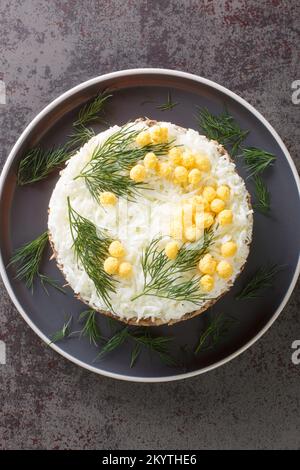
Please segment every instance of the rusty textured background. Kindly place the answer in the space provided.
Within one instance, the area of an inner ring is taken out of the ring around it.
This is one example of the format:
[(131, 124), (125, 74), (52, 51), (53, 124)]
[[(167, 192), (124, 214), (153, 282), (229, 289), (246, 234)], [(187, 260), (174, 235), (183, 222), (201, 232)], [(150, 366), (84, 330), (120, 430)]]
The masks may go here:
[[(0, 0), (0, 77), (7, 85), (7, 106), (0, 105), (0, 151), (2, 165), (20, 132), (45, 105), (72, 86), (97, 75), (114, 70), (145, 66), (175, 68), (198, 74), (214, 80), (240, 94), (259, 110), (277, 130), (287, 145), (299, 169), (299, 109), (291, 100), (291, 82), (300, 78), (299, 57), (300, 3), (296, 0), (248, 1), (106, 0), (95, 1), (79, 0)], [(268, 333), (248, 351), (227, 365), (203, 376), (176, 383), (151, 385), (126, 383), (107, 379), (82, 370), (58, 355), (39, 340), (18, 314), (1, 283), (0, 336), (7, 344), (7, 364), (0, 367), (0, 447), (6, 449), (54, 449), (201, 448), (300, 448), (300, 367), (291, 363), (291, 342), (300, 338), (300, 291), (298, 285), (284, 311)]]

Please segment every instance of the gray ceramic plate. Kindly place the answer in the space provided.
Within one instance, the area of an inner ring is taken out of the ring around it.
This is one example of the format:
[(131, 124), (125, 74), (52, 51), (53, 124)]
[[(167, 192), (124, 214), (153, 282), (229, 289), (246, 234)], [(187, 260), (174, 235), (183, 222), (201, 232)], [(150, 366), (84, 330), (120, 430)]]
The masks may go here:
[[(85, 309), (84, 305), (73, 297), (71, 290), (65, 296), (52, 288), (48, 297), (38, 284), (32, 296), (23, 283), (14, 280), (14, 271), (6, 268), (13, 249), (34, 238), (46, 229), (48, 201), (57, 179), (57, 173), (40, 183), (21, 188), (16, 186), (16, 172), (18, 163), (26, 150), (37, 144), (47, 147), (65, 142), (79, 107), (105, 88), (115, 90), (106, 115), (108, 122), (119, 124), (143, 116), (159, 120), (169, 120), (184, 127), (198, 128), (195, 118), (196, 105), (208, 107), (212, 112), (220, 112), (225, 105), (243, 128), (251, 131), (245, 144), (261, 147), (274, 153), (277, 157), (276, 165), (266, 173), (266, 181), (270, 190), (272, 202), (272, 211), (269, 217), (254, 213), (254, 234), (250, 255), (245, 268), (232, 290), (213, 307), (200, 317), (169, 327), (152, 328), (153, 332), (166, 334), (174, 337), (172, 352), (178, 358), (179, 366), (173, 367), (166, 366), (156, 357), (144, 351), (133, 369), (129, 365), (131, 343), (126, 344), (99, 362), (94, 361), (98, 349), (84, 339), (72, 338), (51, 346), (58, 352), (75, 363), (92, 371), (115, 378), (137, 381), (167, 381), (193, 376), (222, 365), (248, 348), (270, 327), (288, 301), (299, 273), (299, 243), (300, 223), (299, 178), (289, 153), (278, 135), (266, 120), (247, 102), (223, 87), (203, 78), (181, 72), (158, 69), (138, 69), (112, 73), (88, 81), (63, 94), (44, 109), (30, 124), (17, 141), (6, 162), (1, 179), (0, 219), (1, 223), (1, 273), (7, 289), (15, 305), (25, 320), (44, 341), (49, 342), (50, 335), (61, 327), (67, 314), (73, 314), (73, 329), (79, 328), (76, 323), (79, 313)], [(272, 289), (266, 290), (262, 297), (251, 301), (236, 301), (234, 296), (262, 263), (277, 263), (286, 267), (277, 276)], [(212, 319), (220, 313), (235, 319), (226, 335), (212, 347), (204, 350), (196, 357), (192, 352), (200, 335)], [(42, 270), (63, 282), (62, 277), (54, 262), (45, 257)], [(180, 103), (171, 110), (162, 112), (156, 107), (165, 101), (170, 90), (173, 101)], [(99, 315), (99, 326), (108, 334), (107, 320)], [(237, 160), (238, 170), (242, 176), (246, 176), (242, 161)], [(248, 188), (251, 194), (254, 190), (247, 182)]]

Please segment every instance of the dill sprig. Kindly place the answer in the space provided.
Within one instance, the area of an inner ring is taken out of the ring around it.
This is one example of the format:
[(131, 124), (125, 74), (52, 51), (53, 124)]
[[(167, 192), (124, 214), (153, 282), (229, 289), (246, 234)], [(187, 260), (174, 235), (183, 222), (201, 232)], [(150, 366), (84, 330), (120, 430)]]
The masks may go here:
[(84, 106), (80, 111), (77, 119), (73, 124), (74, 131), (69, 140), (64, 146), (47, 150), (37, 147), (30, 150), (20, 162), (17, 174), (17, 181), (18, 185), (24, 185), (33, 183), (44, 179), (54, 170), (61, 167), (69, 159), (76, 149), (89, 140), (94, 134), (93, 130), (86, 128), (86, 124), (92, 123), (96, 120), (103, 118), (104, 105), (109, 97), (113, 96), (101, 92), (92, 102)]
[(144, 346), (151, 352), (156, 353), (161, 360), (168, 365), (172, 366), (176, 365), (176, 361), (172, 357), (169, 352), (169, 343), (174, 340), (172, 337), (158, 336), (153, 336), (148, 330), (139, 328), (131, 329), (128, 326), (120, 330), (111, 337), (102, 348), (96, 359), (101, 359), (107, 354), (114, 351), (124, 344), (128, 339), (135, 343), (131, 352), (130, 367), (134, 366)]
[(126, 327), (122, 329), (121, 329), (110, 338), (109, 338), (105, 344), (102, 348), (100, 352), (97, 356), (96, 359), (100, 359), (104, 357), (107, 354), (115, 350), (123, 344), (130, 335), (129, 334), (129, 329), (130, 328)]
[(143, 252), (141, 261), (144, 277), (144, 284), (143, 291), (130, 300), (134, 300), (144, 295), (154, 295), (158, 297), (191, 302), (197, 304), (206, 296), (199, 291), (199, 278), (194, 276), (189, 280), (184, 280), (182, 274), (195, 268), (199, 259), (207, 250), (213, 241), (213, 230), (205, 230), (203, 236), (198, 242), (191, 244), (184, 244), (179, 251), (178, 255), (174, 261), (169, 260), (164, 251), (159, 246), (161, 237), (152, 240)]
[(70, 328), (72, 320), (72, 316), (69, 316), (71, 317), (67, 320), (66, 320), (61, 329), (60, 329), (53, 334), (51, 336), (51, 341), (49, 342), (49, 346), (50, 345), (57, 342), (67, 338), (71, 335), (71, 328)]
[(70, 199), (68, 197), (68, 210), (70, 230), (73, 241), (73, 247), (78, 260), (80, 261), (85, 271), (94, 284), (98, 295), (101, 297), (107, 307), (112, 311), (112, 306), (110, 300), (109, 292), (115, 292), (115, 280), (104, 271), (103, 264), (108, 252), (108, 247), (112, 240), (106, 233), (99, 230), (96, 227), (92, 222), (82, 216), (71, 207)]
[(161, 361), (167, 365), (171, 366), (175, 366), (177, 364), (174, 358), (170, 355), (169, 350), (170, 343), (173, 341), (173, 337), (161, 336), (152, 336), (149, 330), (143, 329), (145, 330), (136, 329), (131, 334), (131, 338), (136, 342), (139, 347), (132, 351), (131, 360), (131, 367), (134, 365), (142, 349), (142, 347), (146, 347), (150, 353), (154, 353), (157, 354)]
[(84, 336), (88, 338), (91, 344), (97, 345), (99, 341), (102, 337), (100, 329), (96, 318), (97, 314), (94, 310), (90, 309), (87, 310), (82, 312), (81, 313), (79, 317), (79, 321), (84, 321), (84, 325), (81, 331), (81, 336)]
[(102, 162), (116, 163), (120, 169), (127, 170), (139, 161), (143, 159), (148, 152), (154, 152), (157, 156), (161, 156), (167, 154), (172, 145), (172, 142), (154, 144), (150, 143), (142, 147), (135, 146), (135, 140), (141, 130), (132, 129), (132, 126), (125, 125), (106, 139), (103, 143), (95, 148), (91, 158), (91, 162), (97, 162), (104, 163)]
[(103, 114), (106, 103), (107, 100), (113, 96), (105, 92), (101, 92), (89, 103), (84, 106), (79, 112), (77, 120), (73, 124), (74, 128), (85, 126), (101, 119), (103, 119)]
[(56, 148), (45, 151), (40, 148), (32, 148), (20, 162), (17, 175), (17, 184), (21, 186), (39, 181), (45, 178), (55, 169), (63, 165), (70, 156), (66, 146), (63, 147), (55, 149)]
[(252, 179), (254, 179), (255, 186), (255, 190), (256, 202), (252, 206), (265, 215), (269, 214), (270, 208), (270, 194), (266, 185), (260, 176), (256, 176)]
[(280, 270), (281, 272), (282, 267), (275, 264), (273, 265), (260, 267), (256, 272), (252, 278), (236, 297), (237, 300), (244, 299), (253, 299), (259, 297), (261, 293), (261, 291), (267, 288), (272, 287), (272, 283), (275, 276)]
[(215, 115), (209, 112), (207, 108), (198, 108), (198, 117), (197, 115), (198, 122), (204, 133), (208, 138), (217, 141), (226, 147), (229, 145), (231, 148), (231, 154), (235, 156), (241, 144), (246, 137), (249, 131), (242, 130), (233, 117), (229, 114), (227, 110), (224, 111), (218, 115)]
[(13, 264), (17, 267), (17, 271), (16, 278), (25, 281), (27, 287), (32, 289), (35, 277), (39, 274), (39, 270), (42, 258), (48, 239), (48, 234), (46, 230), (44, 233), (43, 233), (35, 239), (23, 245), (15, 251), (10, 261), (9, 266)]
[(44, 274), (40, 273), (40, 267), (42, 259), (48, 240), (48, 232), (46, 231), (35, 239), (21, 246), (14, 252), (8, 265), (9, 266), (14, 265), (16, 268), (16, 279), (25, 281), (26, 286), (33, 291), (34, 280), (37, 276), (40, 279), (41, 283), (47, 293), (46, 284), (47, 284), (59, 290), (64, 293), (64, 290), (58, 285), (56, 281)]
[(79, 147), (86, 143), (95, 135), (94, 131), (86, 126), (96, 121), (103, 121), (106, 101), (113, 96), (104, 92), (100, 92), (91, 102), (87, 104), (79, 111), (78, 118), (73, 124), (74, 132), (70, 135), (70, 139), (67, 145), (72, 149), (75, 147)]
[(168, 93), (167, 102), (161, 105), (157, 106), (157, 110), (158, 109), (162, 111), (165, 111), (173, 109), (173, 108), (179, 104), (178, 102), (173, 102), (172, 99), (170, 91)]
[(40, 273), (38, 273), (38, 276), (40, 280), (42, 286), (47, 294), (49, 295), (48, 288), (47, 290), (47, 285), (52, 287), (56, 289), (60, 292), (64, 294), (66, 294), (66, 293), (63, 287), (60, 286), (57, 281), (44, 274)]
[(208, 249), (212, 244), (214, 240), (214, 232), (212, 228), (204, 230), (203, 237), (201, 237), (198, 241), (191, 243), (183, 245), (179, 251), (177, 256), (175, 260), (175, 265), (177, 269), (181, 272), (185, 272), (190, 270), (196, 268), (198, 262), (200, 257), (205, 254)]
[(64, 322), (63, 327), (52, 335), (50, 344), (54, 343), (79, 334), (79, 338), (83, 336), (88, 337), (90, 343), (98, 346), (100, 341), (103, 345), (99, 353), (94, 360), (101, 359), (108, 354), (114, 351), (120, 347), (128, 340), (133, 345), (130, 357), (130, 368), (134, 367), (144, 347), (151, 353), (157, 354), (161, 361), (170, 366), (174, 366), (178, 364), (169, 352), (169, 344), (173, 341), (173, 337), (160, 336), (152, 335), (148, 328), (131, 328), (127, 326), (120, 329), (109, 338), (105, 338), (102, 334), (96, 321), (97, 312), (91, 309), (88, 309), (80, 314), (79, 321), (84, 321), (84, 325), (81, 331), (71, 331), (72, 316)]
[(254, 176), (260, 174), (269, 166), (273, 164), (276, 158), (273, 154), (264, 150), (254, 147), (249, 147), (242, 150), (242, 155), (247, 166), (249, 172), (249, 176)]
[(247, 148), (244, 148), (242, 152), (249, 174), (254, 180), (256, 201), (252, 206), (265, 215), (269, 213), (270, 209), (270, 194), (266, 185), (262, 179), (260, 175), (264, 172), (267, 167), (273, 164), (276, 159), (274, 155), (269, 152), (259, 149), (255, 147), (251, 147)]
[(236, 322), (236, 320), (232, 318), (224, 318), (223, 314), (219, 314), (213, 319), (211, 321), (208, 327), (201, 333), (196, 347), (193, 354), (197, 355), (201, 351), (207, 350), (212, 348), (222, 340), (228, 333), (232, 324)]
[(90, 193), (97, 202), (99, 202), (100, 193), (104, 191), (110, 191), (120, 197), (128, 197), (131, 201), (137, 195), (140, 189), (147, 188), (144, 183), (134, 181), (120, 171), (120, 166), (116, 163), (111, 163), (107, 161), (98, 161), (91, 161), (89, 168), (81, 172), (76, 178), (84, 178), (87, 187)]
[(103, 191), (111, 191), (121, 197), (126, 197), (133, 198), (137, 194), (139, 190), (145, 188), (145, 184), (133, 181), (125, 173), (128, 169), (142, 159), (149, 152), (154, 152), (159, 156), (167, 153), (172, 143), (149, 144), (143, 147), (133, 147), (135, 139), (141, 130), (135, 130), (127, 126), (123, 126), (122, 128), (107, 138), (105, 142), (97, 146), (92, 153), (91, 159), (76, 178), (84, 178), (87, 186), (94, 199), (99, 200), (99, 194)]
[(68, 148), (73, 149), (78, 148), (85, 144), (87, 142), (93, 137), (95, 136), (95, 132), (91, 129), (84, 126), (79, 126), (75, 128), (73, 133), (69, 136), (69, 140), (67, 144)]

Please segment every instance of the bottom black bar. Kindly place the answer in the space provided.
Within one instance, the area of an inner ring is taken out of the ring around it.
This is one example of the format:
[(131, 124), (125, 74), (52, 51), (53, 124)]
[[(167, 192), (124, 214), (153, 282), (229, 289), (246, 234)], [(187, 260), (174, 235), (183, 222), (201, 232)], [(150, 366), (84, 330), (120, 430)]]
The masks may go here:
[(0, 452), (0, 464), (6, 463), (8, 464), (19, 463), (23, 466), (27, 464), (47, 464), (72, 465), (72, 467), (86, 466), (92, 464), (96, 468), (99, 466), (104, 469), (110, 466), (118, 466), (135, 469), (145, 465), (154, 466), (178, 466), (183, 465), (197, 468), (201, 465), (210, 465), (221, 462), (223, 465), (227, 460), (230, 464), (246, 462), (246, 460), (236, 460), (236, 453), (240, 454), (241, 458), (247, 459), (247, 465), (266, 457), (270, 465), (274, 459), (278, 465), (281, 458), (284, 458), (285, 466), (287, 462), (286, 452), (279, 451), (264, 451), (254, 452), (250, 450), (191, 450), (187, 451), (167, 450), (135, 450), (131, 451), (127, 450), (77, 450), (14, 450), (4, 450)]

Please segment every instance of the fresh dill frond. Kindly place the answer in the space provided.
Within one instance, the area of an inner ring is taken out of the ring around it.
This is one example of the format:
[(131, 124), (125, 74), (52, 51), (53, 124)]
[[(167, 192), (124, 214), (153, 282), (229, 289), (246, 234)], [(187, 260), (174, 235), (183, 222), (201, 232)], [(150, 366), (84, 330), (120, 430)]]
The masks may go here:
[(144, 287), (142, 292), (131, 299), (134, 300), (144, 295), (154, 295), (158, 297), (191, 302), (197, 304), (206, 297), (199, 289), (199, 279), (196, 275), (189, 280), (183, 279), (182, 274), (195, 268), (198, 260), (208, 249), (214, 239), (212, 230), (205, 230), (202, 238), (197, 242), (193, 244), (184, 244), (179, 251), (175, 260), (170, 260), (159, 246), (161, 237), (152, 240), (143, 252), (141, 261), (144, 277)]
[[(139, 346), (143, 346), (147, 348), (151, 354), (153, 352), (157, 354), (161, 361), (167, 365), (173, 366), (177, 365), (177, 363), (171, 355), (169, 351), (169, 347), (174, 338), (166, 336), (152, 336), (149, 330), (143, 329), (145, 330), (136, 329), (131, 332), (131, 337)], [(135, 348), (134, 354), (131, 358), (131, 362), (135, 363), (142, 349)]]
[(52, 335), (50, 344), (57, 342), (72, 336), (77, 336), (79, 333), (79, 338), (83, 336), (87, 337), (92, 345), (98, 346), (100, 341), (103, 345), (95, 360), (100, 359), (119, 348), (127, 341), (132, 344), (130, 359), (130, 368), (134, 367), (144, 347), (151, 353), (156, 353), (162, 362), (169, 366), (176, 366), (177, 362), (172, 356), (169, 351), (169, 344), (173, 341), (174, 337), (160, 336), (152, 335), (148, 329), (139, 327), (131, 328), (127, 326), (120, 329), (109, 338), (105, 338), (102, 334), (96, 320), (97, 313), (92, 309), (88, 309), (80, 314), (79, 321), (84, 321), (84, 325), (81, 331), (71, 331), (72, 316), (63, 324), (62, 328)]
[[(199, 276), (195, 276), (189, 280), (180, 280), (180, 277), (178, 276), (176, 284), (172, 285), (171, 283), (163, 287), (165, 288), (153, 289), (152, 292), (148, 290), (147, 295), (154, 295), (161, 298), (166, 298), (175, 300), (180, 301), (188, 301), (197, 305), (203, 300), (206, 296), (199, 291), (199, 284), (200, 278)], [(146, 295), (146, 293), (143, 294)]]
[(250, 147), (242, 149), (242, 155), (247, 166), (249, 172), (249, 176), (254, 176), (262, 173), (267, 167), (271, 166), (275, 162), (276, 158), (273, 154), (264, 150), (254, 147)]
[(169, 343), (174, 340), (172, 337), (158, 336), (151, 335), (151, 333), (147, 330), (139, 328), (130, 329), (129, 327), (124, 327), (113, 335), (102, 348), (96, 359), (102, 359), (105, 355), (114, 351), (124, 344), (128, 340), (135, 343), (131, 352), (130, 363), (130, 367), (134, 367), (143, 347), (147, 348), (151, 354), (151, 352), (157, 354), (161, 361), (171, 366), (176, 365), (176, 361), (172, 357), (169, 352)]
[(173, 108), (179, 104), (178, 102), (174, 102), (172, 101), (171, 92), (169, 91), (168, 93), (167, 102), (161, 105), (157, 106), (157, 110), (158, 109), (161, 111), (165, 111), (173, 109)]
[(232, 318), (224, 318), (223, 314), (216, 315), (216, 317), (212, 319), (208, 327), (201, 333), (196, 347), (194, 351), (195, 355), (205, 350), (211, 349), (217, 345), (228, 333), (232, 324), (236, 322), (236, 320)]
[(258, 297), (261, 295), (261, 291), (272, 286), (273, 281), (276, 274), (282, 270), (282, 267), (275, 264), (270, 266), (264, 266), (259, 268), (247, 284), (236, 297), (237, 300), (244, 299), (253, 299)]
[(94, 310), (90, 309), (87, 310), (82, 312), (81, 313), (79, 317), (79, 321), (84, 321), (84, 325), (81, 331), (81, 336), (84, 336), (88, 338), (91, 344), (97, 345), (99, 341), (102, 337), (100, 329), (97, 320), (96, 316), (98, 315)]
[(107, 307), (112, 311), (112, 306), (110, 300), (110, 293), (115, 291), (115, 284), (117, 281), (106, 273), (103, 267), (103, 263), (107, 255), (109, 246), (112, 240), (106, 233), (101, 231), (90, 221), (81, 215), (71, 207), (70, 199), (68, 197), (68, 212), (70, 229), (73, 242), (73, 247), (78, 260), (80, 261), (85, 271), (94, 284), (98, 295), (101, 297)]
[(95, 136), (95, 132), (91, 129), (81, 125), (80, 126), (74, 127), (74, 129), (73, 133), (69, 136), (69, 140), (67, 144), (67, 146), (71, 149), (77, 148), (80, 147), (90, 140), (91, 138)]
[(39, 181), (45, 178), (54, 170), (63, 165), (70, 156), (66, 146), (46, 151), (38, 147), (29, 151), (25, 157), (20, 162), (17, 175), (17, 184), (21, 186)]
[(74, 127), (81, 127), (96, 121), (103, 119), (103, 114), (106, 103), (107, 100), (113, 96), (105, 92), (101, 92), (89, 103), (84, 106), (79, 112), (77, 120), (73, 124)]
[(47, 289), (47, 285), (48, 285), (56, 289), (61, 292), (61, 293), (66, 294), (66, 293), (63, 287), (60, 286), (57, 281), (53, 279), (46, 275), (39, 273), (38, 275), (41, 282), (42, 286), (47, 294), (49, 295), (49, 293)]
[(270, 212), (270, 194), (266, 185), (262, 179), (261, 177), (256, 175), (253, 179), (254, 179), (255, 187), (255, 192), (256, 200), (253, 206), (255, 208), (260, 212), (266, 215)]
[(48, 284), (64, 293), (63, 288), (58, 285), (56, 281), (40, 272), (40, 267), (42, 259), (48, 240), (48, 232), (46, 231), (35, 239), (23, 245), (14, 252), (8, 265), (9, 266), (14, 265), (16, 268), (16, 279), (25, 281), (26, 286), (33, 291), (34, 280), (38, 277), (46, 291), (47, 292), (45, 285)]
[(57, 342), (67, 338), (70, 336), (71, 332), (70, 326), (72, 321), (72, 316), (70, 316), (70, 318), (66, 321), (65, 322), (60, 330), (59, 330), (52, 335), (51, 336), (51, 341), (49, 342), (49, 346), (50, 345)]
[(75, 149), (79, 147), (89, 140), (95, 133), (90, 129), (86, 128), (86, 125), (104, 117), (103, 116), (104, 106), (108, 98), (112, 96), (101, 92), (92, 102), (84, 106), (79, 112), (78, 118), (73, 124), (74, 130), (69, 141), (63, 146), (47, 150), (37, 147), (30, 150), (20, 162), (17, 174), (17, 181), (18, 185), (25, 185), (40, 181), (44, 179), (56, 169), (61, 167), (71, 156)]
[[(130, 156), (133, 149), (132, 145), (140, 132), (140, 130), (132, 129), (132, 125), (128, 126), (124, 125), (118, 130), (112, 134), (101, 144), (96, 147), (93, 152), (91, 159), (91, 161), (96, 160), (106, 161), (108, 160), (113, 163), (120, 160), (120, 158), (125, 160), (125, 166), (135, 164), (136, 160), (131, 158)], [(122, 156), (125, 151), (125, 157)], [(123, 165), (121, 162), (121, 168)]]
[(116, 333), (109, 339), (107, 341), (96, 358), (96, 359), (100, 359), (104, 357), (107, 354), (115, 350), (121, 346), (126, 340), (130, 335), (129, 334), (129, 328), (125, 327)]
[(76, 178), (84, 178), (87, 186), (92, 196), (98, 201), (100, 193), (104, 191), (109, 191), (114, 192), (117, 196), (132, 199), (137, 195), (138, 191), (146, 187), (145, 183), (136, 182), (129, 178), (126, 171), (144, 157), (149, 152), (153, 152), (159, 156), (167, 153), (172, 143), (149, 144), (143, 147), (133, 147), (135, 139), (141, 130), (134, 130), (129, 126), (124, 126), (105, 140), (105, 142), (97, 146), (92, 153), (91, 159)]
[(8, 266), (12, 265), (12, 264), (16, 266), (16, 278), (20, 280), (24, 280), (27, 287), (32, 289), (35, 277), (39, 274), (39, 270), (42, 258), (46, 245), (48, 241), (48, 232), (46, 231), (35, 239), (23, 245), (15, 251)]
[(91, 158), (91, 162), (97, 161), (102, 162), (115, 163), (123, 170), (127, 170), (137, 163), (138, 161), (143, 159), (148, 152), (153, 152), (158, 156), (166, 155), (172, 146), (172, 142), (168, 142), (155, 144), (151, 143), (141, 147), (135, 146), (135, 139), (143, 129), (137, 130), (132, 128), (132, 125), (124, 125), (120, 129), (110, 136), (100, 145), (95, 148)]
[(199, 260), (207, 251), (214, 241), (214, 230), (211, 228), (204, 230), (203, 236), (197, 241), (192, 243), (186, 244), (180, 249), (176, 258), (175, 261), (176, 268), (181, 272), (185, 272), (190, 270), (196, 268), (197, 264)]
[(134, 181), (120, 171), (120, 167), (117, 163), (113, 163), (97, 161), (91, 161), (89, 168), (81, 172), (77, 178), (84, 178), (87, 187), (90, 193), (98, 203), (101, 192), (106, 191), (113, 192), (115, 195), (133, 200), (141, 189), (146, 188), (144, 183)]
[(226, 147), (231, 146), (231, 155), (236, 155), (237, 152), (241, 144), (247, 136), (249, 131), (242, 130), (233, 117), (229, 114), (227, 110), (224, 111), (218, 115), (215, 115), (209, 112), (207, 108), (198, 108), (198, 113), (197, 117), (199, 125), (207, 138), (217, 141)]

